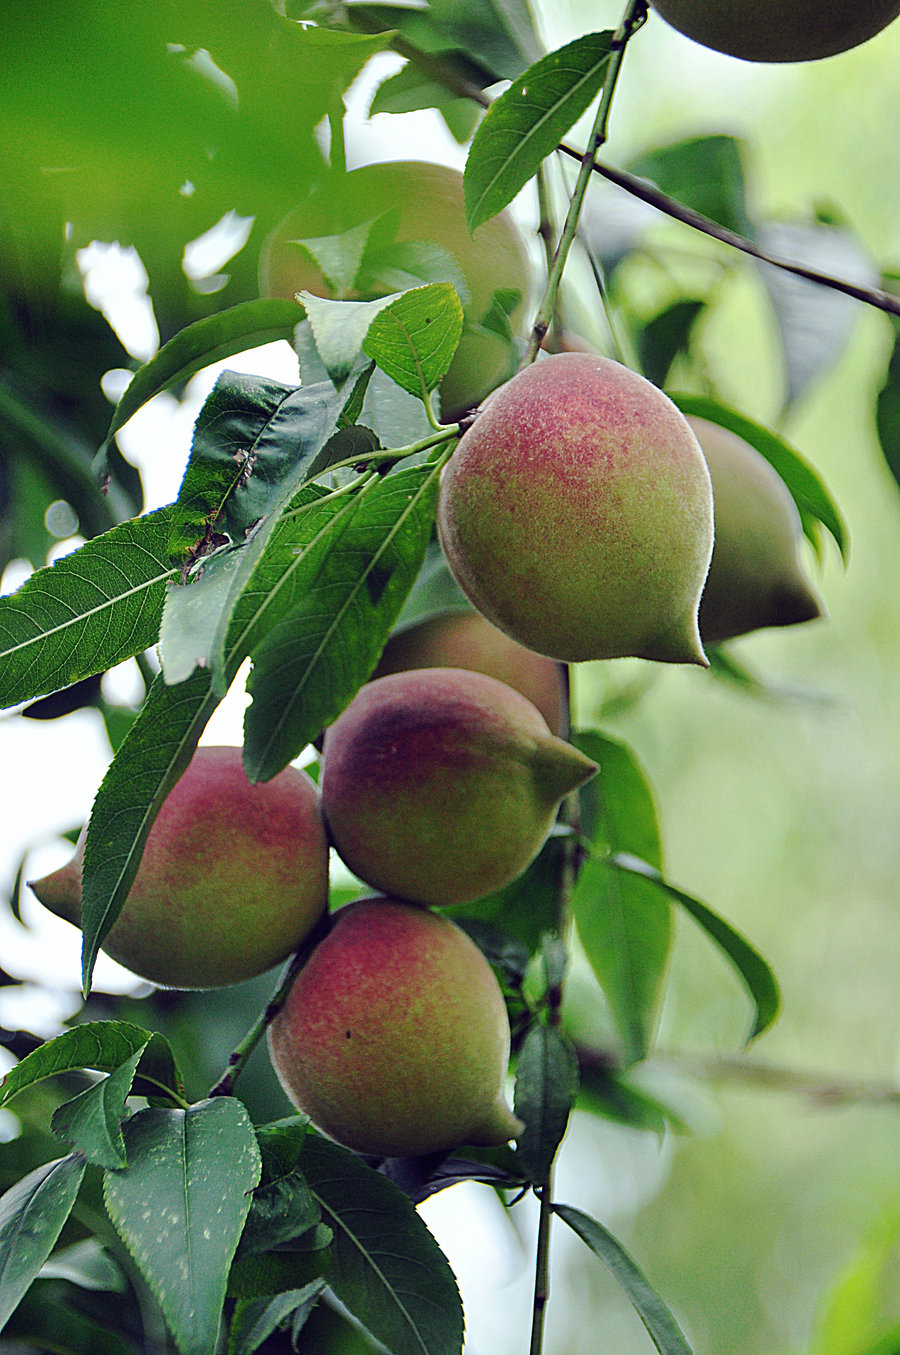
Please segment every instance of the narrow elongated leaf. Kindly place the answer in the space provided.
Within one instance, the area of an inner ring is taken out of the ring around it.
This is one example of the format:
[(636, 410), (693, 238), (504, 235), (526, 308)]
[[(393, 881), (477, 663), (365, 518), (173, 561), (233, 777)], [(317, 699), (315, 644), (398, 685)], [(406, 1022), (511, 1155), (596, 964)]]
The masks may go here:
[(85, 1170), (86, 1161), (79, 1153), (44, 1165), (26, 1175), (0, 1197), (0, 1330), (4, 1326), (48, 1257), (71, 1211)]
[(299, 1163), (327, 1221), (334, 1230), (333, 1259), (327, 1280), (337, 1295), (355, 1317), (395, 1355), (453, 1355), (462, 1349), (463, 1315), (457, 1285), (448, 1262), (409, 1199), (386, 1178), (368, 1167), (354, 1154), (312, 1133), (305, 1142)]
[(200, 320), (182, 330), (160, 348), (154, 357), (138, 369), (116, 406), (101, 454), (113, 437), (141, 407), (156, 395), (183, 383), (205, 367), (251, 348), (279, 339), (290, 339), (295, 325), (304, 319), (305, 311), (297, 302), (278, 298), (264, 299), (245, 302)]
[(660, 1355), (692, 1355), (691, 1348), (670, 1311), (635, 1262), (616, 1239), (600, 1223), (581, 1211), (569, 1205), (554, 1203), (553, 1210), (586, 1244), (590, 1249), (608, 1268), (628, 1296)]
[(47, 1077), (79, 1069), (88, 1069), (110, 1073), (130, 1060), (135, 1053), (141, 1053), (137, 1076), (141, 1094), (181, 1093), (181, 1079), (166, 1037), (125, 1021), (100, 1021), (80, 1024), (45, 1042), (19, 1062), (6, 1076), (0, 1086), (0, 1106), (4, 1106), (20, 1091)]
[(104, 1199), (110, 1217), (158, 1301), (181, 1355), (207, 1355), (215, 1349), (230, 1266), (250, 1203), (250, 1193), (259, 1179), (260, 1159), (253, 1128), (242, 1104), (231, 1097), (218, 1097), (183, 1110), (146, 1109), (131, 1118), (124, 1127), (128, 1167), (104, 1175)]
[(127, 1098), (131, 1095), (136, 1070), (143, 1051), (139, 1050), (102, 1080), (56, 1108), (51, 1118), (51, 1130), (84, 1155), (88, 1161), (98, 1166), (116, 1168), (126, 1166), (125, 1149), (121, 1131), (121, 1122), (125, 1118)]
[(516, 1139), (516, 1159), (534, 1183), (544, 1182), (566, 1129), (570, 1112), (578, 1091), (578, 1066), (574, 1050), (564, 1034), (554, 1027), (539, 1024), (529, 1032), (517, 1058), (514, 1106), (516, 1115), (525, 1123), (525, 1130)]
[(642, 878), (610, 870), (605, 855), (612, 851), (629, 851), (661, 865), (661, 847), (652, 791), (632, 751), (624, 744), (589, 730), (573, 734), (573, 742), (601, 764), (596, 784), (584, 787), (581, 800), (584, 830), (596, 850), (582, 867), (572, 895), (572, 911), (582, 946), (603, 989), (629, 1062), (646, 1057), (657, 1012), (672, 936), (671, 908), (659, 890)]
[(609, 61), (612, 32), (586, 34), (529, 66), (491, 105), (473, 139), (465, 170), (464, 183), (467, 221), (472, 231), (507, 206), (591, 103), (603, 85)]
[(167, 543), (172, 510), (168, 507), (118, 525), (52, 565), (33, 573), (16, 592), (0, 598), (0, 707), (39, 697), (111, 667), (153, 645), (158, 635), (166, 582), (175, 575), (168, 558)]
[(656, 869), (628, 853), (616, 853), (609, 860), (610, 868), (650, 883), (681, 905), (707, 933), (732, 963), (748, 991), (754, 1005), (755, 1015), (748, 1042), (755, 1038), (774, 1022), (780, 1009), (780, 990), (772, 969), (756, 949), (730, 924), (694, 897), (668, 883)]
[(900, 486), (900, 326), (895, 326), (894, 343), (884, 381), (876, 400), (876, 428), (881, 449), (888, 467), (895, 481)]
[(769, 462), (784, 481), (798, 508), (805, 534), (818, 552), (821, 544), (817, 524), (821, 523), (830, 533), (846, 561), (848, 550), (848, 541), (845, 523), (838, 507), (815, 469), (778, 435), (711, 397), (675, 392), (667, 392), (683, 414), (705, 418), (726, 428), (743, 438)]
[(325, 1286), (325, 1280), (315, 1280), (301, 1288), (289, 1290), (274, 1297), (238, 1301), (229, 1334), (228, 1355), (250, 1355), (293, 1314), (303, 1309), (311, 1310)]
[(209, 671), (200, 671), (176, 687), (167, 687), (159, 674), (152, 683), (141, 710), (124, 739), (97, 792), (88, 825), (82, 874), (82, 982), (87, 996), (98, 949), (119, 914), (139, 866), (144, 844), (162, 803), (188, 765), (202, 733), (219, 700), (213, 693)]
[(403, 389), (420, 398), (430, 395), (450, 366), (462, 332), (463, 320), (462, 304), (456, 291), (450, 283), (435, 283), (408, 291), (378, 313), (370, 325), (362, 346), (364, 353)]
[(92, 1236), (54, 1252), (40, 1270), (40, 1278), (63, 1279), (84, 1289), (92, 1291), (125, 1294), (128, 1289), (128, 1282), (119, 1264), (96, 1238)]
[(253, 700), (245, 718), (245, 767), (252, 780), (265, 780), (276, 774), (344, 708), (374, 667), (386, 639), (420, 567), (431, 532), (439, 482), (439, 464), (433, 463), (401, 470), (373, 483), (357, 496), (354, 513), (340, 525), (340, 536), (295, 580), (303, 598), (253, 651), (254, 668), (247, 685)]

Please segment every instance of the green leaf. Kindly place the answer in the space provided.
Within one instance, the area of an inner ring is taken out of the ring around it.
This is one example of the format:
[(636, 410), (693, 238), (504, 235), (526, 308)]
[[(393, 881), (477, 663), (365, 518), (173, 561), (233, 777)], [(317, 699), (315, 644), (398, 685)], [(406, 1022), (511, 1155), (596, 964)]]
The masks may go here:
[(223, 534), (239, 545), (256, 522), (280, 508), (317, 466), (318, 455), (340, 416), (345, 400), (329, 382), (295, 387), (267, 378), (224, 371), (219, 377), (196, 421), (190, 455), (174, 509), (169, 547), (173, 563), (186, 566), (203, 557), (217, 534)]
[(250, 1203), (250, 1193), (259, 1178), (260, 1158), (252, 1125), (242, 1104), (231, 1097), (217, 1097), (183, 1110), (146, 1109), (125, 1124), (125, 1141), (129, 1166), (104, 1175), (104, 1200), (111, 1219), (159, 1303), (181, 1355), (208, 1355), (216, 1346), (229, 1269)]
[(18, 1352), (38, 1352), (42, 1355), (134, 1355), (135, 1348), (132, 1341), (81, 1315), (70, 1302), (57, 1302), (47, 1294), (45, 1286), (38, 1285), (29, 1292), (10, 1319), (5, 1330), (2, 1350)]
[(309, 1244), (302, 1247), (257, 1253), (239, 1254), (232, 1265), (228, 1281), (228, 1296), (240, 1300), (256, 1298), (302, 1287), (330, 1273), (332, 1230), (325, 1225), (319, 1224), (302, 1241)]
[(168, 507), (121, 524), (53, 564), (32, 574), (17, 591), (0, 599), (0, 706), (8, 706), (56, 691), (86, 677), (105, 670), (153, 645), (158, 635), (166, 582), (175, 575), (168, 558), (167, 542), (172, 510)]
[(780, 1010), (780, 991), (772, 969), (761, 955), (736, 929), (698, 900), (667, 882), (657, 869), (629, 853), (621, 852), (613, 855), (608, 862), (609, 867), (636, 879), (649, 882), (681, 905), (707, 933), (732, 963), (748, 991), (755, 1008), (755, 1016), (748, 1043), (773, 1024)]
[(311, 1310), (325, 1286), (325, 1280), (317, 1279), (301, 1288), (289, 1290), (272, 1298), (268, 1297), (238, 1301), (229, 1334), (228, 1355), (252, 1355), (266, 1339), (285, 1323), (286, 1319), (304, 1309)]
[(574, 1050), (563, 1033), (551, 1026), (537, 1025), (529, 1032), (517, 1058), (514, 1105), (515, 1113), (525, 1123), (525, 1130), (516, 1139), (516, 1158), (531, 1181), (537, 1183), (546, 1181), (552, 1162), (565, 1132), (578, 1089), (578, 1065)]
[(667, 392), (682, 413), (707, 419), (728, 429), (744, 439), (767, 459), (785, 483), (797, 506), (806, 536), (817, 550), (821, 550), (817, 523), (824, 525), (836, 542), (842, 557), (846, 562), (848, 547), (847, 531), (841, 513), (815, 469), (798, 454), (783, 438), (711, 397), (682, 393)]
[(162, 346), (153, 358), (138, 369), (116, 406), (101, 452), (102, 456), (113, 437), (143, 405), (155, 396), (177, 385), (181, 385), (205, 367), (257, 346), (279, 339), (290, 339), (295, 325), (304, 319), (305, 311), (298, 303), (279, 298), (249, 300), (188, 325)]
[(17, 1064), (6, 1076), (0, 1086), (0, 1106), (4, 1106), (21, 1091), (44, 1078), (79, 1069), (88, 1069), (112, 1073), (139, 1052), (141, 1056), (137, 1069), (138, 1087), (142, 1095), (181, 1094), (181, 1079), (166, 1037), (125, 1021), (98, 1021), (80, 1024), (41, 1045)]
[(586, 1244), (590, 1249), (608, 1268), (627, 1295), (661, 1355), (692, 1355), (691, 1349), (673, 1316), (634, 1261), (617, 1240), (598, 1222), (572, 1206), (554, 1203), (553, 1210)]
[(343, 383), (350, 374), (357, 361), (370, 325), (375, 316), (396, 298), (392, 295), (366, 302), (326, 300), (305, 291), (300, 294), (306, 309), (316, 348), (330, 378), (337, 385)]
[(582, 866), (570, 902), (579, 937), (606, 998), (628, 1061), (638, 1061), (647, 1055), (658, 1008), (671, 943), (672, 917), (667, 901), (648, 880), (609, 869), (606, 852), (628, 851), (661, 865), (661, 850), (653, 793), (633, 753), (623, 744), (592, 731), (578, 731), (571, 740), (601, 765), (598, 777), (584, 788), (581, 801), (584, 831), (596, 850)]
[(262, 1164), (261, 1182), (255, 1190), (239, 1248), (239, 1255), (247, 1255), (275, 1248), (308, 1231), (320, 1221), (320, 1210), (297, 1163), (305, 1141), (308, 1121), (304, 1117), (294, 1116), (256, 1129)]
[(691, 299), (682, 299), (663, 310), (646, 323), (638, 335), (638, 350), (642, 372), (653, 384), (662, 387), (672, 364), (679, 354), (688, 350), (693, 325), (704, 308), (705, 302)]
[(604, 84), (610, 53), (611, 31), (583, 36), (532, 64), (493, 102), (474, 136), (467, 160), (464, 177), (466, 213), (471, 232), (507, 206), (591, 103)]
[(78, 1153), (44, 1165), (29, 1173), (0, 1197), (0, 1330), (4, 1326), (48, 1257), (72, 1209), (86, 1166), (85, 1159)]
[(88, 1161), (101, 1167), (117, 1168), (126, 1166), (125, 1148), (120, 1125), (126, 1114), (126, 1102), (131, 1093), (137, 1067), (144, 1050), (139, 1050), (102, 1080), (54, 1109), (50, 1124), (52, 1131), (83, 1154)]
[(876, 428), (881, 449), (888, 467), (895, 481), (900, 486), (900, 324), (896, 324), (894, 344), (883, 384), (876, 397)]
[(462, 1350), (463, 1313), (455, 1278), (441, 1250), (407, 1196), (383, 1176), (366, 1166), (356, 1155), (316, 1135), (309, 1135), (299, 1162), (322, 1209), (322, 1216), (334, 1230), (333, 1259), (327, 1280), (339, 1299), (364, 1326), (395, 1355), (454, 1355)]
[(481, 899), (446, 910), (449, 916), (468, 929), (468, 924), (477, 921), (495, 923), (514, 936), (518, 942), (526, 947), (529, 955), (538, 947), (542, 933), (556, 926), (560, 890), (566, 869), (566, 855), (563, 839), (551, 835), (539, 854), (523, 874), (502, 889)]
[(719, 134), (692, 138), (668, 145), (642, 155), (628, 165), (632, 173), (652, 181), (669, 196), (743, 237), (753, 237), (753, 225), (747, 212), (744, 167), (744, 147), (741, 141), (729, 136)]
[(292, 586), (301, 593), (295, 606), (253, 651), (254, 666), (247, 685), (253, 700), (245, 718), (245, 766), (251, 780), (265, 780), (276, 774), (340, 712), (370, 674), (420, 566), (432, 528), (439, 480), (439, 462), (401, 470), (371, 482), (357, 495), (353, 512), (336, 528), (336, 538), (299, 565)]
[(362, 345), (364, 353), (403, 389), (423, 399), (433, 391), (450, 366), (462, 332), (463, 314), (459, 296), (451, 283), (435, 283), (407, 291), (378, 313), (370, 325)]
[(202, 733), (219, 700), (213, 692), (209, 671), (200, 671), (176, 687), (166, 687), (161, 674), (155, 677), (139, 714), (131, 726), (103, 780), (94, 801), (86, 835), (82, 880), (82, 975), (85, 997), (89, 991), (97, 951), (119, 914), (139, 866), (144, 844), (163, 801), (188, 765)]
[(127, 1293), (128, 1282), (119, 1264), (109, 1253), (96, 1237), (89, 1237), (53, 1253), (41, 1268), (40, 1279), (61, 1279), (87, 1290), (112, 1293)]

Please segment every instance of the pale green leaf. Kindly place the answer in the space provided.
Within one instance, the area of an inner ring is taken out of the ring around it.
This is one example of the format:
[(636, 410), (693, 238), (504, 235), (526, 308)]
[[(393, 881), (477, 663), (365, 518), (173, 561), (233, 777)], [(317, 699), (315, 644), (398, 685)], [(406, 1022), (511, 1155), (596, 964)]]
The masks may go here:
[(86, 1166), (85, 1159), (79, 1154), (72, 1155), (44, 1165), (26, 1175), (0, 1197), (0, 1330), (4, 1326), (48, 1257), (72, 1209)]

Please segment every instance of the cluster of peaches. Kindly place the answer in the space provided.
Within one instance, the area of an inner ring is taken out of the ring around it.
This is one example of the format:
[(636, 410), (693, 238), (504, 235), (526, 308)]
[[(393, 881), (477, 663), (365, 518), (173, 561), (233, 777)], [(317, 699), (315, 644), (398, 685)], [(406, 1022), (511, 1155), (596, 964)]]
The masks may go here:
[[(485, 897), (521, 876), (551, 832), (561, 801), (597, 771), (597, 765), (566, 740), (565, 662), (624, 656), (706, 664), (702, 642), (813, 617), (820, 609), (799, 561), (800, 517), (785, 486), (759, 454), (724, 429), (689, 422), (655, 386), (605, 357), (568, 353), (541, 359), (491, 395), (462, 437), (442, 476), (438, 531), (449, 568), (478, 610), (439, 616), (393, 636), (375, 675), (324, 734), (319, 784), (293, 766), (261, 786), (247, 782), (237, 749), (201, 747), (161, 809), (126, 904), (103, 944), (110, 955), (155, 984), (200, 989), (249, 979), (305, 946), (305, 958), (268, 1033), (272, 1062), (291, 1101), (333, 1138), (363, 1153), (393, 1156), (504, 1142), (522, 1129), (502, 1097), (510, 1040), (504, 1000), (493, 972), (473, 942), (441, 909)], [(42, 903), (76, 923), (80, 919), (82, 842), (70, 864), (33, 886)], [(359, 880), (379, 893), (327, 915), (330, 848)]]

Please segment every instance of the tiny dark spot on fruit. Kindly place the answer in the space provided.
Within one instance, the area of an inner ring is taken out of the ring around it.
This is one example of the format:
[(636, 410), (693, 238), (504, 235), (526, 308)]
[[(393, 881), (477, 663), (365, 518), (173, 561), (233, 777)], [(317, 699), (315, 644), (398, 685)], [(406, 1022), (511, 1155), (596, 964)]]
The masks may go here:
[(349, 1040), (350, 1038), (351, 1040), (351, 1032), (352, 1031), (348, 1030), (345, 1033), (345, 1038)]

